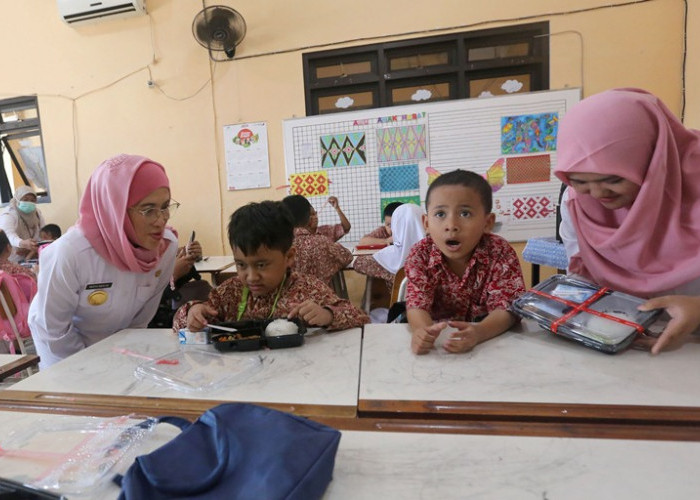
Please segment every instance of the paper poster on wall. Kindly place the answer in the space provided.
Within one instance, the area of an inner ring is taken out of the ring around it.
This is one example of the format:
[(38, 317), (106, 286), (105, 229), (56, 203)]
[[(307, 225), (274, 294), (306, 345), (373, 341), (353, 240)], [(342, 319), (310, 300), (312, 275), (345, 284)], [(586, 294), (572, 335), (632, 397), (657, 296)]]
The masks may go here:
[(229, 125), (223, 126), (225, 159), (227, 171), (227, 186), (229, 190), (253, 189), (270, 187), (270, 175), (268, 145), (267, 124), (263, 122)]

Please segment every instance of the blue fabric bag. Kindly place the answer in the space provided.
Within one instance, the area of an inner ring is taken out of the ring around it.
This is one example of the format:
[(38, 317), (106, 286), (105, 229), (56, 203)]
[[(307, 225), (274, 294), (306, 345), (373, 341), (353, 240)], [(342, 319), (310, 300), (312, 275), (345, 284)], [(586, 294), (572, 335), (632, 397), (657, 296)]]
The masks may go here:
[(122, 488), (120, 499), (154, 500), (179, 498), (198, 499), (295, 499), (304, 500), (321, 498), (331, 480), (337, 450), (341, 435), (339, 431), (305, 418), (255, 405), (242, 403), (231, 403), (217, 406), (208, 410), (193, 423), (178, 417), (160, 417), (158, 421), (174, 424), (184, 431), (161, 447), (146, 455), (139, 456), (123, 476), (114, 479)]

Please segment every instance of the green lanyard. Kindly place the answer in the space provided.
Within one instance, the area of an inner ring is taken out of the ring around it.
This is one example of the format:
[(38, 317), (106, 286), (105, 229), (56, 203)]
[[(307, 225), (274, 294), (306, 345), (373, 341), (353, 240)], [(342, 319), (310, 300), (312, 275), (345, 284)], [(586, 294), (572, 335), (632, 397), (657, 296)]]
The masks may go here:
[[(237, 316), (237, 321), (239, 321), (243, 315), (246, 309), (249, 292), (249, 288), (245, 286), (242, 292), (242, 296), (240, 301), (238, 305)], [(267, 318), (271, 318), (274, 313), (279, 298), (283, 287), (286, 281), (286, 273), (278, 289), (270, 312)]]

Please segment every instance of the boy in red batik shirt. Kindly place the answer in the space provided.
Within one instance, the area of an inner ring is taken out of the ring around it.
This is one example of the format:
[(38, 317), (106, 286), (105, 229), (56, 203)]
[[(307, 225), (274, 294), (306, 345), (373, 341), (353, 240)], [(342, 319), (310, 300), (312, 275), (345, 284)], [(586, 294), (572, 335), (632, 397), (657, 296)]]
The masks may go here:
[(516, 253), (506, 240), (490, 233), (495, 223), (495, 216), (492, 212), (492, 189), (484, 178), (472, 172), (457, 170), (439, 176), (430, 186), (426, 195), (426, 212), (422, 219), (428, 236), (415, 245), (405, 264), (406, 275), (408, 279), (406, 302), (407, 316), (412, 332), (411, 348), (415, 354), (429, 353), (441, 331), (448, 326), (458, 329), (443, 346), (449, 352), (467, 352), (477, 344), (503, 333), (515, 323), (517, 317), (507, 310), (511, 303), (525, 291), (524, 281)]
[(231, 278), (212, 290), (206, 302), (193, 301), (182, 306), (176, 314), (173, 327), (176, 331), (186, 327), (191, 331), (199, 331), (212, 320), (224, 322), (253, 319), (282, 318), (299, 318), (308, 325), (325, 327), (329, 330), (341, 330), (360, 326), (368, 322), (370, 318), (347, 300), (341, 299), (325, 284), (315, 277), (296, 273), (290, 270), (295, 258), (292, 216), (281, 202), (265, 201), (260, 203), (251, 203), (235, 211), (229, 224), (228, 232), (237, 270), (237, 276)]
[(332, 276), (349, 265), (353, 257), (351, 251), (340, 244), (335, 242), (331, 237), (316, 233), (318, 221), (316, 211), (306, 198), (300, 195), (291, 195), (284, 198), (282, 202), (289, 210), (292, 216), (294, 224), (294, 245), (296, 249), (296, 255), (293, 269), (300, 274), (315, 276), (330, 286)]

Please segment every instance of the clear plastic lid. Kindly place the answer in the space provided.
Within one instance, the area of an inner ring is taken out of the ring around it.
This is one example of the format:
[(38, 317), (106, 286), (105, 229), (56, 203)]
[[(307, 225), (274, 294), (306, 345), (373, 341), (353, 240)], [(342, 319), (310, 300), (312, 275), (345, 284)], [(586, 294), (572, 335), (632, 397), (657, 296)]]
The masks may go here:
[[(514, 302), (513, 309), (521, 316), (536, 320), (542, 327), (584, 342), (588, 345), (608, 351), (613, 351), (629, 343), (640, 330), (650, 325), (661, 311), (640, 311), (636, 308), (646, 300), (613, 290), (601, 291), (601, 288), (585, 281), (562, 275), (555, 275), (530, 290)], [(577, 307), (581, 307), (580, 312), (575, 312)], [(580, 306), (587, 301), (584, 307)]]
[(39, 422), (30, 430), (11, 433), (0, 441), (0, 469), (2, 476), (38, 489), (77, 495), (86, 494), (108, 483), (114, 473), (113, 468), (119, 462), (125, 463), (133, 459), (140, 445), (156, 425), (156, 419), (135, 420), (125, 416), (108, 419), (93, 419), (76, 422)]
[(149, 379), (176, 390), (187, 392), (203, 392), (213, 390), (219, 387), (240, 382), (262, 368), (262, 362), (259, 356), (241, 355), (234, 353), (222, 354), (206, 350), (192, 349), (176, 351), (146, 362), (136, 367), (135, 376), (141, 380)]

